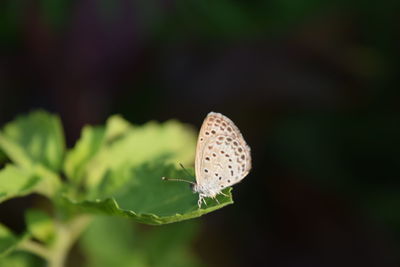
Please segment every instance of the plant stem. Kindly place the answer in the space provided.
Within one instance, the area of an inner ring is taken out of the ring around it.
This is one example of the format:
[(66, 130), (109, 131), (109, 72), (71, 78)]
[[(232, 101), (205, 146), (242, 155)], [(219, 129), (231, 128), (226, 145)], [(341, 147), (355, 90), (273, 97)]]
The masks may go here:
[(48, 260), (48, 267), (64, 267), (65, 263), (68, 253), (73, 245), (91, 221), (92, 217), (87, 215), (82, 215), (73, 219), (67, 223), (61, 222), (56, 223), (56, 240), (54, 244), (51, 249), (51, 254)]
[(32, 240), (28, 239), (24, 241), (19, 245), (19, 249), (27, 251), (37, 255), (47, 260), (49, 260), (51, 257), (51, 251), (42, 245)]

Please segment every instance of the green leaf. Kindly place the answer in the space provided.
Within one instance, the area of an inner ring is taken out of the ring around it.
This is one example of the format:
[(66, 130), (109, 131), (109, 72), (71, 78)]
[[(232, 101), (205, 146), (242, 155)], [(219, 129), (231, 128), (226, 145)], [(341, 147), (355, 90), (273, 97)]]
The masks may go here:
[(224, 192), (228, 197), (219, 194), (217, 198), (219, 202), (211, 199), (206, 199), (207, 206), (203, 205), (201, 209), (198, 208), (197, 203), (198, 195), (193, 193), (189, 186), (185, 183), (162, 181), (161, 176), (178, 177), (185, 177), (185, 172), (176, 170), (172, 165), (165, 166), (159, 163), (145, 164), (140, 167), (132, 169), (131, 176), (135, 178), (127, 181), (122, 188), (108, 197), (91, 200), (77, 201), (68, 197), (64, 197), (67, 202), (81, 212), (85, 212), (92, 213), (128, 217), (142, 223), (154, 225), (170, 223), (176, 222), (198, 217), (223, 207), (233, 202), (231, 194), (231, 188), (224, 189)]
[(105, 131), (104, 127), (95, 127), (87, 126), (83, 128), (81, 139), (78, 141), (73, 150), (67, 152), (64, 168), (66, 174), (69, 179), (79, 182), (83, 177), (86, 173), (86, 169), (87, 164), (92, 157), (97, 153), (101, 146), (104, 137)]
[[(180, 162), (184, 164), (189, 164), (193, 162), (196, 142), (193, 130), (175, 121), (171, 121), (161, 124), (154, 122), (150, 122), (142, 126), (132, 127), (124, 131), (116, 131), (115, 127), (120, 126), (121, 122), (115, 124), (115, 120), (123, 120), (118, 117), (113, 117), (107, 122), (106, 133), (106, 138), (99, 153), (88, 164), (86, 185), (90, 188), (94, 188), (100, 185), (106, 177), (115, 176), (116, 172), (119, 175), (126, 171), (145, 163), (157, 159), (162, 159), (163, 162), (177, 164)], [(120, 177), (115, 177), (114, 181), (109, 181), (107, 191), (112, 191), (124, 185), (126, 181)], [(127, 179), (132, 177), (124, 175)]]
[(65, 161), (64, 168), (66, 174), (68, 178), (78, 182), (87, 174), (87, 165), (100, 149), (107, 146), (115, 140), (123, 136), (125, 132), (129, 130), (130, 124), (121, 117), (116, 115), (109, 118), (105, 127), (100, 126), (96, 127), (90, 126), (85, 126), (82, 131), (82, 135), (72, 150), (68, 151)]
[(177, 171), (175, 166), (181, 163), (187, 166), (193, 163), (196, 141), (196, 136), (192, 129), (176, 121), (170, 121), (163, 123), (150, 122), (142, 126), (133, 126), (118, 116), (113, 116), (108, 120), (105, 128), (98, 128), (86, 127), (81, 138), (76, 145), (68, 154), (65, 169), (72, 181), (79, 181), (85, 192), (69, 192), (64, 195), (66, 202), (79, 211), (93, 213), (129, 217), (146, 224), (165, 224), (197, 217), (232, 203), (229, 188), (225, 191), (230, 197), (218, 196), (219, 205), (215, 200), (208, 200), (208, 206), (198, 210), (197, 201), (198, 195), (193, 193), (188, 184), (162, 181), (162, 176), (182, 178), (188, 175), (181, 170)]
[(29, 253), (21, 251), (13, 251), (15, 252), (9, 254), (6, 256), (1, 258), (0, 262), (0, 266), (3, 267), (41, 267), (46, 266), (46, 264), (43, 259), (31, 253)]
[[(92, 127), (88, 126), (84, 128), (82, 136), (73, 149), (68, 152), (64, 169), (68, 177), (72, 180), (76, 182), (80, 181), (85, 178), (82, 182), (89, 190), (96, 189), (110, 172), (115, 173), (121, 172), (126, 165), (130, 168), (158, 158), (163, 158), (167, 162), (188, 164), (192, 163), (194, 158), (195, 136), (193, 130), (175, 121), (170, 121), (162, 124), (151, 122), (143, 126), (133, 126), (119, 116), (112, 116), (107, 122), (106, 127)], [(112, 182), (113, 187), (117, 187), (124, 183), (120, 176)], [(111, 191), (115, 189), (109, 184), (107, 190)]]
[(157, 267), (174, 266), (199, 266), (198, 261), (192, 254), (190, 250), (190, 243), (193, 239), (198, 231), (198, 224), (193, 222), (189, 222), (161, 227), (154, 227), (141, 231), (137, 224), (125, 219), (109, 217), (98, 217), (90, 226), (80, 241), (79, 246), (84, 252), (87, 258), (87, 266), (131, 266), (142, 267), (153, 266)]
[(60, 180), (58, 176), (52, 172), (42, 166), (33, 166), (33, 169), (28, 170), (18, 167), (14, 165), (8, 164), (2, 169), (0, 169), (0, 203), (8, 199), (16, 197), (24, 196), (34, 192), (50, 197), (54, 196), (60, 187)]
[(24, 235), (18, 236), (13, 233), (5, 226), (0, 223), (0, 258), (4, 257), (5, 256), (15, 249), (26, 237), (26, 235)]
[(0, 170), (0, 203), (10, 198), (26, 195), (34, 191), (40, 179), (29, 172), (23, 169), (17, 167), (13, 165), (6, 165), (6, 167)]
[(40, 164), (53, 171), (58, 171), (61, 167), (63, 159), (65, 147), (65, 143), (61, 123), (58, 117), (42, 111), (35, 111), (27, 115), (21, 116), (6, 125), (0, 133), (0, 147), (11, 160), (17, 165), (28, 169), (35, 165)]
[(46, 242), (44, 243), (49, 242), (53, 240), (55, 231), (54, 221), (52, 219), (48, 214), (42, 211), (38, 210), (28, 210), (25, 215), (25, 218), (28, 230), (32, 236), (41, 241)]

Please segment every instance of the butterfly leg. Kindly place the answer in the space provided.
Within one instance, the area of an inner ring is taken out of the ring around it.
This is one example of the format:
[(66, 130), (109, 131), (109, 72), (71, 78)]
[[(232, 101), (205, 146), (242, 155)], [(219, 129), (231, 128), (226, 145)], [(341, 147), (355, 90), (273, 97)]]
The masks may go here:
[(199, 198), (197, 203), (200, 210), (202, 203), (202, 201), (203, 199), (201, 195), (199, 195)]
[(207, 207), (207, 203), (206, 203), (204, 195), (200, 194), (199, 193), (198, 205), (199, 209), (200, 209), (202, 205), (202, 201)]
[(219, 204), (220, 204), (219, 199), (218, 201), (217, 197), (214, 197), (215, 201)]
[(219, 192), (219, 194), (221, 194), (226, 197), (230, 197), (228, 195), (222, 192)]
[(207, 204), (205, 200), (205, 198), (202, 199), (205, 205), (207, 206)]

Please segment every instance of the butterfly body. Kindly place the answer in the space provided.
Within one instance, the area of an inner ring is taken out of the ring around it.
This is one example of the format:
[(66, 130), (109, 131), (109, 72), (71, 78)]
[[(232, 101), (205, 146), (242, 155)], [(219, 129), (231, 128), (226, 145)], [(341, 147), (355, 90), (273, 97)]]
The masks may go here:
[(240, 131), (230, 119), (220, 113), (210, 112), (205, 119), (200, 131), (197, 143), (195, 164), (196, 182), (193, 187), (193, 191), (199, 193), (198, 207), (201, 208), (201, 204), (205, 197), (216, 198), (217, 194), (222, 194), (222, 190), (239, 182), (248, 174), (251, 168), (251, 159), (250, 148), (246, 143)]

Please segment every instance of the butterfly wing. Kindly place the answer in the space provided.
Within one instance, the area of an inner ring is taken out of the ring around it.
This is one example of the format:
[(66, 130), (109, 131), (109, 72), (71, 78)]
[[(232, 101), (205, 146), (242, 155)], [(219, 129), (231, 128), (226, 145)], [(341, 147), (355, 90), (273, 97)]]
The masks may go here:
[(250, 149), (239, 130), (229, 118), (219, 113), (210, 112), (204, 121), (199, 134), (196, 152), (195, 167), (197, 184), (207, 188), (211, 188), (219, 191), (240, 181), (247, 175), (251, 168), (251, 158)]

